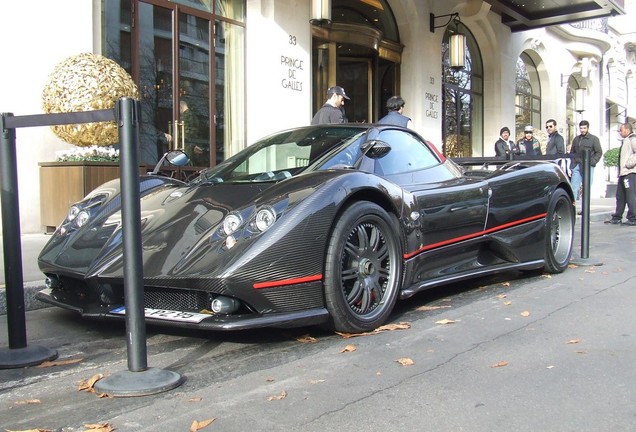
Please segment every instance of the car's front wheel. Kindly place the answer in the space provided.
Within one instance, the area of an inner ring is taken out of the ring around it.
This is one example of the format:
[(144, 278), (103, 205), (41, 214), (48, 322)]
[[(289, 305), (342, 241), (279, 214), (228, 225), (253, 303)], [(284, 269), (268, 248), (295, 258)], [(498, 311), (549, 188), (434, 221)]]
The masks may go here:
[(402, 267), (400, 238), (396, 228), (398, 224), (397, 218), (374, 203), (362, 201), (353, 204), (343, 212), (336, 224), (328, 244), (325, 267), (325, 298), (330, 317), (329, 325), (334, 330), (346, 332), (362, 332), (372, 330), (383, 324), (390, 314), (396, 301), (400, 287)]
[(575, 222), (574, 207), (570, 198), (566, 192), (561, 189), (557, 189), (553, 194), (550, 201), (546, 218), (545, 260), (544, 270), (550, 273), (561, 273), (567, 268), (572, 254), (574, 234), (574, 226)]

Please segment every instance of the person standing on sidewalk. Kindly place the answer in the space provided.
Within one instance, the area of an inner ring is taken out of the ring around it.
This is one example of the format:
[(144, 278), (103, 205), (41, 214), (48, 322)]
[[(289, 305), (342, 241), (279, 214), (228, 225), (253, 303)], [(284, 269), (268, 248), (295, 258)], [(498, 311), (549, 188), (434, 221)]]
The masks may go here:
[(586, 149), (590, 149), (590, 174), (589, 185), (593, 184), (594, 168), (599, 161), (602, 155), (602, 150), (598, 137), (589, 133), (589, 122), (583, 119), (579, 124), (579, 130), (580, 134), (573, 139), (570, 152), (573, 156), (571, 164), (572, 175), (571, 178), (571, 183), (575, 197), (576, 202), (579, 198), (579, 192), (583, 182), (583, 154)]
[(550, 119), (546, 121), (546, 130), (549, 135), (548, 142), (546, 148), (546, 155), (559, 154), (565, 154), (566, 152), (565, 143), (563, 137), (559, 133), (556, 127), (557, 124), (555, 119)]
[(403, 110), (405, 105), (404, 99), (400, 96), (393, 96), (388, 99), (386, 106), (388, 111), (387, 115), (378, 120), (377, 124), (386, 124), (395, 125), (407, 128), (413, 129), (413, 124), (411, 119), (403, 114)]
[(620, 125), (620, 127), (618, 131), (622, 138), (619, 157), (619, 172), (616, 196), (616, 208), (611, 218), (604, 223), (617, 224), (622, 223), (622, 219), (625, 208), (627, 205), (627, 220), (623, 225), (636, 226), (636, 136), (633, 131), (633, 127), (631, 123), (625, 123)]
[(348, 123), (344, 113), (344, 109), (345, 99), (350, 100), (343, 88), (339, 86), (332, 86), (327, 91), (327, 99), (325, 103), (317, 112), (312, 119), (311, 125)]

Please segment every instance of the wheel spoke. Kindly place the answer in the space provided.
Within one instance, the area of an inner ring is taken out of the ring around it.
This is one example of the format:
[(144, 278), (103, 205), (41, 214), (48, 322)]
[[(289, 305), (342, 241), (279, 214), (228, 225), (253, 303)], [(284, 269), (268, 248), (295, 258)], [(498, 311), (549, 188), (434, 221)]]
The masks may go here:
[(363, 288), (362, 289), (362, 284), (360, 281), (356, 281), (353, 285), (351, 290), (348, 294), (346, 298), (349, 305), (354, 305), (359, 302), (359, 298), (362, 294)]

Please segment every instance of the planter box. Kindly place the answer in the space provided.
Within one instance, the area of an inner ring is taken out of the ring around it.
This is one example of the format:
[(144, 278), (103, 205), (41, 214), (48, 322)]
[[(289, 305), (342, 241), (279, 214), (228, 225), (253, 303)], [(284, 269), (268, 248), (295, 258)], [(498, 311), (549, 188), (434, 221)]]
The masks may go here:
[[(81, 200), (90, 192), (105, 182), (120, 177), (119, 170), (119, 164), (115, 162), (96, 162), (78, 161), (76, 162), (53, 162), (39, 163), (40, 169), (40, 210), (41, 224), (47, 232), (53, 232), (60, 223), (64, 220), (71, 205)], [(140, 167), (140, 174), (146, 174), (146, 167)]]

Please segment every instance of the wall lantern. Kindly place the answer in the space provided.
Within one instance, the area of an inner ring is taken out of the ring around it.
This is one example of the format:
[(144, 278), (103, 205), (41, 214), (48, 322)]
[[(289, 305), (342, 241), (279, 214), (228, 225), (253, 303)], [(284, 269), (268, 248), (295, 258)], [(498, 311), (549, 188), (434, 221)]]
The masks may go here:
[[(451, 68), (460, 69), (465, 67), (466, 59), (466, 36), (458, 31), (460, 22), (459, 13), (455, 13), (437, 16), (430, 12), (430, 31), (434, 34), (435, 29), (448, 26), (452, 21), (455, 26), (455, 33), (450, 36), (449, 41), (449, 59)], [(448, 21), (444, 24), (435, 26), (435, 20), (440, 18), (448, 18)]]
[(574, 99), (575, 111), (581, 113), (585, 111), (585, 98), (586, 88), (577, 88), (576, 90), (575, 88)]
[(311, 24), (320, 26), (327, 25), (331, 23), (331, 0), (311, 0), (311, 15), (309, 20)]

